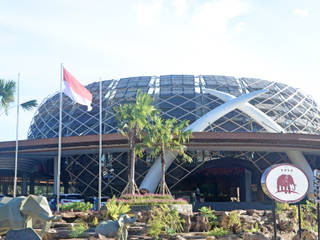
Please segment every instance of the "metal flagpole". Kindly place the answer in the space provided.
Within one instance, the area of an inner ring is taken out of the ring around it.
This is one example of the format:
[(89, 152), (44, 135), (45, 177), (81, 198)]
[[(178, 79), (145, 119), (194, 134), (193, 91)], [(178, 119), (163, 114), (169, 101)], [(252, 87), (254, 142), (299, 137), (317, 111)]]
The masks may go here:
[(15, 161), (14, 178), (14, 186), (13, 197), (16, 197), (17, 185), (17, 171), (18, 153), (18, 140), (19, 122), (19, 108), (20, 110), (19, 101), (19, 97), (20, 73), (18, 73), (17, 88), (17, 107), (16, 124), (16, 144), (15, 157)]
[(99, 175), (98, 194), (98, 209), (100, 212), (101, 206), (101, 200), (102, 182), (102, 165), (101, 161), (102, 153), (102, 82), (100, 77), (99, 82)]
[(57, 190), (56, 188), (57, 196), (57, 211), (59, 214), (60, 210), (59, 202), (60, 198), (60, 180), (61, 162), (61, 148), (62, 122), (62, 98), (62, 90), (63, 72), (63, 63), (61, 63), (60, 82), (60, 100), (59, 123), (59, 132), (58, 149), (58, 153), (57, 172), (57, 185), (56, 183)]

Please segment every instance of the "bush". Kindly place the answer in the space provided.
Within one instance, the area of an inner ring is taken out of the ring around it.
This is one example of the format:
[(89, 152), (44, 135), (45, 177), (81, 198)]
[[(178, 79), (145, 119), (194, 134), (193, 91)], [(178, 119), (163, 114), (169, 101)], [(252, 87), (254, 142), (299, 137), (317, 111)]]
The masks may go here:
[(202, 214), (207, 218), (210, 224), (210, 227), (211, 229), (217, 226), (218, 226), (219, 221), (218, 220), (217, 216), (215, 216), (214, 211), (207, 207), (204, 206), (200, 209), (199, 209)]
[(69, 234), (71, 238), (78, 238), (82, 236), (84, 232), (88, 229), (88, 224), (82, 220), (82, 221), (77, 222), (77, 224), (73, 226), (71, 232)]
[(66, 203), (61, 206), (61, 210), (64, 211), (70, 211), (71, 209), (75, 212), (82, 212), (87, 211), (93, 208), (93, 204), (92, 204), (88, 202), (87, 203), (81, 202), (77, 202), (73, 203)]
[(154, 207), (152, 208), (152, 212), (151, 219), (147, 222), (150, 226), (148, 233), (152, 236), (158, 239), (160, 234), (164, 234), (170, 236), (183, 231), (183, 226), (184, 220), (180, 218), (178, 211), (175, 209), (171, 209), (166, 205), (161, 205), (158, 207)]
[(93, 217), (92, 224), (92, 226), (97, 226), (99, 223), (99, 221), (97, 217)]
[(118, 202), (122, 202), (126, 203), (130, 205), (159, 205), (163, 204), (167, 205), (172, 204), (189, 204), (186, 200), (181, 198), (175, 199), (170, 195), (152, 194), (136, 195), (126, 194), (116, 201)]
[(113, 220), (117, 220), (118, 218), (121, 214), (125, 214), (129, 212), (131, 210), (129, 205), (124, 202), (118, 201), (117, 200), (115, 196), (113, 196), (106, 204), (107, 209), (108, 213), (108, 218)]
[(241, 226), (240, 215), (238, 212), (234, 211), (233, 211), (229, 214), (228, 219), (229, 217), (228, 222), (228, 228), (232, 230), (233, 233), (237, 233), (240, 229)]
[(255, 223), (254, 227), (252, 224), (251, 229), (247, 229), (244, 231), (254, 233), (259, 232), (259, 230), (258, 223)]
[(221, 237), (229, 234), (231, 232), (222, 228), (224, 227), (216, 227), (207, 234), (210, 236)]

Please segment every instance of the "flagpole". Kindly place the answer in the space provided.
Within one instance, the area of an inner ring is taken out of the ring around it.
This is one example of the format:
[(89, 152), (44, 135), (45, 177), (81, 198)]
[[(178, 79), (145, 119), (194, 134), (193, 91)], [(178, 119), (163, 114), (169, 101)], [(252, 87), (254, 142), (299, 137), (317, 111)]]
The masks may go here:
[(101, 206), (101, 201), (102, 183), (102, 165), (101, 161), (102, 153), (102, 82), (100, 77), (99, 82), (99, 175), (98, 194), (98, 209), (100, 212)]
[(57, 198), (57, 213), (61, 212), (60, 211), (59, 200), (60, 202), (60, 180), (61, 162), (61, 147), (62, 129), (62, 105), (63, 107), (62, 100), (63, 100), (62, 95), (62, 90), (63, 72), (63, 63), (61, 63), (60, 74), (60, 95), (59, 120), (59, 132), (58, 149), (58, 153), (57, 172), (57, 182), (56, 186)]
[(16, 123), (16, 144), (15, 157), (15, 161), (14, 178), (14, 188), (13, 195), (14, 199), (16, 197), (17, 185), (17, 171), (18, 153), (18, 140), (19, 122), (19, 107), (20, 109), (19, 102), (19, 97), (20, 73), (18, 73), (17, 86), (17, 106)]

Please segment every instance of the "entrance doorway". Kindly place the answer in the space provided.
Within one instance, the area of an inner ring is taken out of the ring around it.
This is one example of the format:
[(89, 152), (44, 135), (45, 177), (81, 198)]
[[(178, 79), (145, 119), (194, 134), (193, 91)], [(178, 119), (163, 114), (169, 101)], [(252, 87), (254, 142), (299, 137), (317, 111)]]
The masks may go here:
[(212, 161), (210, 161), (204, 164), (176, 186), (174, 190), (178, 191), (183, 195), (188, 195), (192, 196), (192, 194), (198, 187), (200, 190), (200, 198), (197, 199), (197, 202), (251, 202), (256, 200), (256, 187), (259, 183), (260, 175), (258, 171), (252, 166), (250, 162), (242, 159), (226, 158)]

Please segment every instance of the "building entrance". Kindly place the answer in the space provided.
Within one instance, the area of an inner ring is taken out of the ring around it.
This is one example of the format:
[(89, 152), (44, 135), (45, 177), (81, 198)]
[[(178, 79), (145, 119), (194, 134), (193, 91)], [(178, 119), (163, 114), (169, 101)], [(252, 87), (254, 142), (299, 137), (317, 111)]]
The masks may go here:
[(178, 185), (174, 189), (185, 195), (190, 194), (190, 200), (192, 200), (192, 195), (196, 192), (197, 188), (200, 190), (200, 196), (196, 195), (196, 202), (249, 202), (257, 200), (257, 188), (259, 185), (260, 174), (252, 169), (248, 162), (242, 159), (219, 159), (221, 160), (210, 161), (190, 175)]

